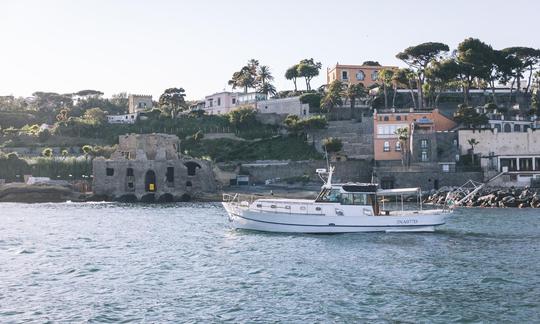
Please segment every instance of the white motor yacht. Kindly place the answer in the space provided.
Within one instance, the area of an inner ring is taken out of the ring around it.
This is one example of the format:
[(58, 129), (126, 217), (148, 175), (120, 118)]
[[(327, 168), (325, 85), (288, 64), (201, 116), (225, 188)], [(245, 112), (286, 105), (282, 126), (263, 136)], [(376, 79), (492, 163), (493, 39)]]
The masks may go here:
[[(383, 190), (377, 188), (377, 184), (367, 183), (352, 183), (332, 184), (332, 177), (334, 168), (330, 167), (328, 172), (324, 169), (318, 169), (317, 173), (321, 176), (327, 176), (326, 181), (316, 199), (312, 200), (279, 198), (265, 199), (242, 198), (242, 196), (225, 194), (223, 204), (233, 228), (272, 232), (321, 233), (382, 232), (433, 232), (437, 226), (445, 224), (445, 219), (452, 211), (448, 209), (423, 209), (420, 188), (387, 189)], [(411, 209), (410, 199), (416, 201), (415, 207)]]

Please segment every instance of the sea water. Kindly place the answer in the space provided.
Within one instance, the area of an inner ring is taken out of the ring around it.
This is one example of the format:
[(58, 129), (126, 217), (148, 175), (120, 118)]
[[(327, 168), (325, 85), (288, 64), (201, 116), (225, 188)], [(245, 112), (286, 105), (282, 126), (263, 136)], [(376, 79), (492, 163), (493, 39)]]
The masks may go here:
[(428, 322), (432, 323), (469, 322), (540, 323), (540, 210), (500, 209), (459, 209), (436, 233), (372, 233), (328, 235), (274, 234), (231, 230), (225, 212), (219, 204), (136, 205), (104, 203), (26, 204), (0, 204), (0, 322), (91, 322), (100, 323), (133, 322), (302, 322)]

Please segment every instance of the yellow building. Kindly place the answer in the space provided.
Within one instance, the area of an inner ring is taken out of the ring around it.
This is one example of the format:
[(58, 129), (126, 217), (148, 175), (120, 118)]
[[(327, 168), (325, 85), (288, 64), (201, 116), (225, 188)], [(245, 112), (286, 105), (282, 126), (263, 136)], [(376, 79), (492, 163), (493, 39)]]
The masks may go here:
[(365, 87), (369, 87), (377, 82), (378, 78), (378, 74), (381, 70), (386, 69), (398, 69), (398, 67), (394, 66), (361, 65), (340, 65), (339, 63), (332, 67), (327, 69), (327, 85), (336, 80), (338, 80), (347, 84), (355, 84), (362, 83)]

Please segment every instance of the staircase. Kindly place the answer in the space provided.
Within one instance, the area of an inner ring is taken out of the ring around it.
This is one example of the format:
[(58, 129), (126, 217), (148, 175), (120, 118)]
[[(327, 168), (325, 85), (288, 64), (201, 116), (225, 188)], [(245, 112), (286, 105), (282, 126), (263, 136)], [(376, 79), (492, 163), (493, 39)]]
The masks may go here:
[(369, 159), (373, 158), (373, 119), (366, 117), (361, 123), (353, 120), (341, 121), (332, 121), (328, 122), (328, 129), (313, 131), (308, 134), (308, 141), (315, 144), (316, 149), (320, 152), (324, 152), (322, 145), (322, 141), (326, 138), (330, 137), (339, 138), (343, 144), (343, 152), (349, 159)]

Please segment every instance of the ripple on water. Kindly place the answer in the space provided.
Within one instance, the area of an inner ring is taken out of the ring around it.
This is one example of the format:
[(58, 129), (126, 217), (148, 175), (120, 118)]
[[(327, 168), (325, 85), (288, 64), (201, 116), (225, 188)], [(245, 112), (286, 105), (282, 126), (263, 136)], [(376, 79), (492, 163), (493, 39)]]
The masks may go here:
[(0, 233), (0, 322), (179, 322), (411, 322), (539, 322), (540, 274), (540, 218), (534, 211), (512, 210), (512, 217), (506, 217), (507, 210), (459, 210), (440, 231), (430, 234), (376, 234), (308, 235), (274, 234), (230, 230), (223, 209), (217, 204), (138, 205), (124, 204), (70, 204), (5, 205)]

